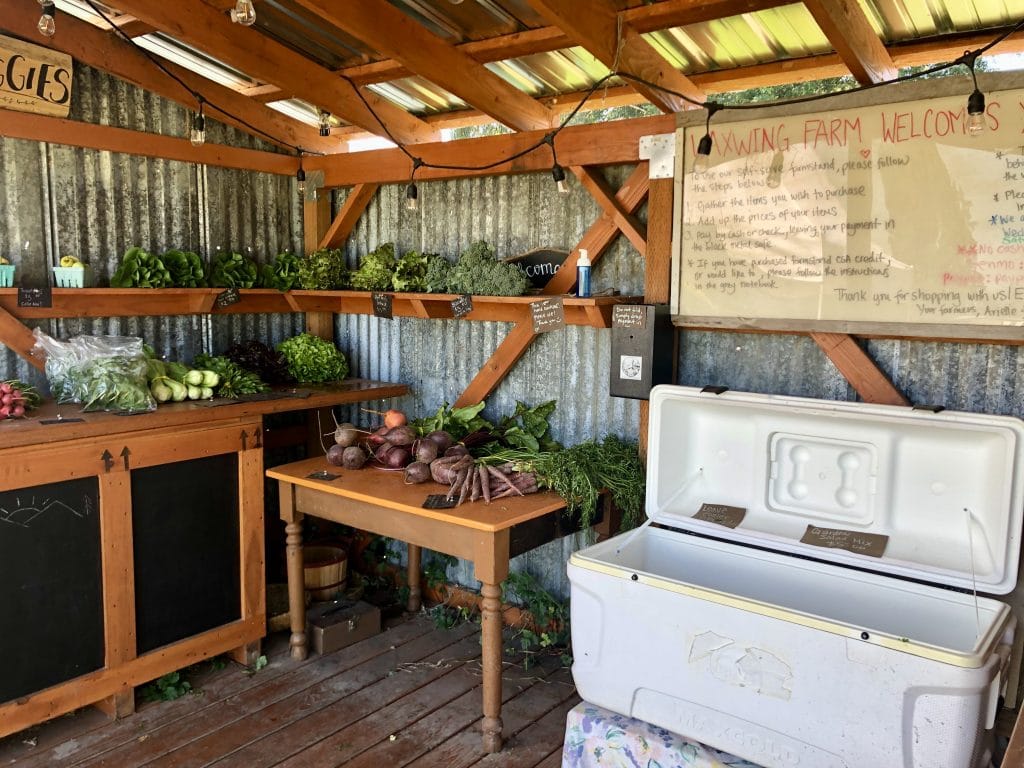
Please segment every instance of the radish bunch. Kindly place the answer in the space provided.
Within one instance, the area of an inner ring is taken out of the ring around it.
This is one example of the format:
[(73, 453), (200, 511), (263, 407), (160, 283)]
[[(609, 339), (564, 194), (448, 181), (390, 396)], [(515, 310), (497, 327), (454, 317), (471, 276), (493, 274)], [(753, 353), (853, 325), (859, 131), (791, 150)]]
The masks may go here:
[(24, 417), (27, 411), (31, 410), (38, 406), (41, 400), (37, 391), (32, 387), (16, 379), (0, 381), (0, 419)]

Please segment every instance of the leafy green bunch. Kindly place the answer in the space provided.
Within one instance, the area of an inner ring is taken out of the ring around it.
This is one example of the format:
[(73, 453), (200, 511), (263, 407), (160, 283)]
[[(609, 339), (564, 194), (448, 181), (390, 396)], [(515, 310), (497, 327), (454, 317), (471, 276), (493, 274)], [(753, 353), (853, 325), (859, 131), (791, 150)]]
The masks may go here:
[(385, 291), (392, 288), (392, 278), (397, 266), (395, 254), (395, 248), (393, 243), (385, 243), (361, 258), (359, 264), (359, 268), (351, 274), (351, 287), (357, 290), (374, 291)]
[(343, 251), (336, 249), (323, 248), (313, 251), (302, 258), (298, 266), (297, 285), (306, 290), (337, 290), (346, 287), (348, 278)]
[(245, 369), (223, 356), (213, 356), (206, 354), (201, 354), (196, 356), (192, 364), (196, 369), (215, 371), (220, 380), (215, 392), (219, 397), (232, 398), (244, 395), (256, 394), (268, 391), (269, 387), (262, 381), (258, 375)]
[(110, 280), (111, 287), (118, 288), (165, 288), (174, 286), (172, 274), (159, 255), (149, 253), (140, 247), (132, 247), (126, 251), (119, 266)]
[(165, 252), (161, 258), (171, 277), (174, 286), (184, 288), (206, 287), (206, 276), (203, 263), (199, 256), (194, 252), (172, 249)]
[(261, 287), (276, 289), (283, 292), (291, 289), (298, 284), (300, 271), (301, 258), (290, 252), (283, 252), (276, 255), (272, 263), (264, 264), (262, 268), (259, 282)]
[(525, 294), (530, 288), (530, 280), (519, 266), (497, 260), (494, 248), (485, 241), (478, 241), (464, 251), (449, 273), (447, 281), (448, 292), (463, 294), (500, 296), (519, 296)]
[(252, 259), (238, 253), (222, 251), (217, 253), (211, 261), (210, 280), (211, 287), (238, 288), (251, 288), (255, 285), (258, 275), (257, 265)]
[(278, 344), (277, 349), (286, 359), (289, 374), (301, 382), (318, 383), (341, 380), (348, 376), (349, 368), (345, 355), (331, 342), (305, 332)]

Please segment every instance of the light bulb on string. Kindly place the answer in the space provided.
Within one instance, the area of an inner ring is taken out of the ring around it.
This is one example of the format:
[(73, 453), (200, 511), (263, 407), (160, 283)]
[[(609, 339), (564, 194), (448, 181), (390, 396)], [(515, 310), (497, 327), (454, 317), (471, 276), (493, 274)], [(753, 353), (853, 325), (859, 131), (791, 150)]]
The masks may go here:
[(56, 10), (55, 3), (50, 0), (39, 0), (42, 13), (37, 25), (38, 32), (47, 37), (52, 37), (55, 33), (56, 29), (55, 24), (55, 14)]
[(196, 147), (202, 146), (205, 142), (206, 138), (205, 126), (204, 101), (200, 96), (198, 110), (194, 115), (192, 121), (189, 138), (192, 145)]
[(407, 211), (414, 212), (418, 211), (418, 189), (415, 180), (415, 175), (417, 171), (423, 164), (423, 160), (417, 156), (413, 158), (413, 166), (410, 175), (410, 180), (405, 192), (405, 206)]
[(299, 155), (299, 167), (296, 174), (297, 186), (297, 190), (300, 197), (304, 198), (306, 190), (306, 175), (302, 163), (302, 154), (300, 150)]
[(553, 180), (556, 182), (556, 186), (559, 193), (565, 195), (569, 194), (570, 190), (566, 181), (566, 175), (564, 170), (561, 165), (555, 163), (552, 167), (551, 172)]
[(237, 0), (235, 7), (230, 10), (230, 17), (233, 22), (245, 26), (251, 26), (255, 23), (256, 17), (255, 9), (252, 0)]
[(979, 137), (986, 129), (985, 113), (985, 97), (978, 86), (976, 74), (976, 62), (979, 52), (968, 50), (956, 61), (968, 67), (972, 78), (973, 90), (967, 101), (967, 110), (966, 131), (972, 137)]
[(707, 111), (705, 135), (700, 139), (697, 147), (693, 165), (693, 172), (696, 174), (702, 174), (706, 172), (710, 164), (710, 156), (713, 144), (713, 140), (710, 131), (710, 122), (712, 117), (720, 106), (712, 102), (708, 102), (704, 105)]

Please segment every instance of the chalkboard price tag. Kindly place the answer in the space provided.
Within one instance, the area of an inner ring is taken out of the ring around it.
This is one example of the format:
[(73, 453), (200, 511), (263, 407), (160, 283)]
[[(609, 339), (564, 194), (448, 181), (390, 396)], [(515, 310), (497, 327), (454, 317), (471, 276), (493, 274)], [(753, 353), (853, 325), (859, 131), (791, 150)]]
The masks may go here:
[(472, 297), (467, 294), (459, 297), (451, 302), (451, 308), (454, 318), (458, 319), (467, 316), (473, 309)]
[(307, 475), (307, 478), (320, 480), (331, 481), (338, 478), (339, 475), (331, 473), (325, 470), (319, 470), (311, 473)]
[(18, 287), (17, 304), (18, 307), (36, 308), (48, 308), (52, 307), (52, 291), (50, 285), (42, 287)]
[(387, 319), (392, 319), (393, 315), (393, 295), (386, 293), (372, 293), (373, 314), (377, 317)]
[(67, 418), (63, 417), (61, 418), (57, 418), (41, 420), (38, 422), (42, 425), (57, 425), (73, 423), (79, 423), (84, 422), (84, 419), (76, 417)]
[(647, 307), (643, 305), (614, 305), (612, 312), (612, 323), (613, 327), (624, 328), (633, 328), (642, 329), (646, 327), (647, 323)]
[(453, 508), (458, 504), (458, 499), (454, 497), (449, 499), (446, 494), (429, 494), (420, 507), (426, 509), (446, 509)]
[(215, 306), (219, 308), (225, 308), (237, 303), (241, 300), (241, 297), (238, 289), (234, 287), (230, 287), (218, 294), (215, 300)]
[(808, 525), (800, 542), (826, 548), (836, 548), (873, 557), (881, 557), (884, 553), (889, 537), (885, 535)]
[(565, 328), (564, 304), (560, 296), (535, 301), (530, 304), (533, 324), (533, 331), (538, 334)]

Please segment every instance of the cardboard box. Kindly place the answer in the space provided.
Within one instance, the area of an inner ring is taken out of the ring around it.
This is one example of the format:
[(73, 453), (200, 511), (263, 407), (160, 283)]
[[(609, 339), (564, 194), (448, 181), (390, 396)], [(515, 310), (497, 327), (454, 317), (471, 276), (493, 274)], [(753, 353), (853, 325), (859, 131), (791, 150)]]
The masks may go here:
[(307, 632), (311, 647), (317, 654), (326, 654), (373, 636), (381, 631), (381, 616), (379, 608), (364, 602), (339, 601), (318, 604), (307, 613)]

